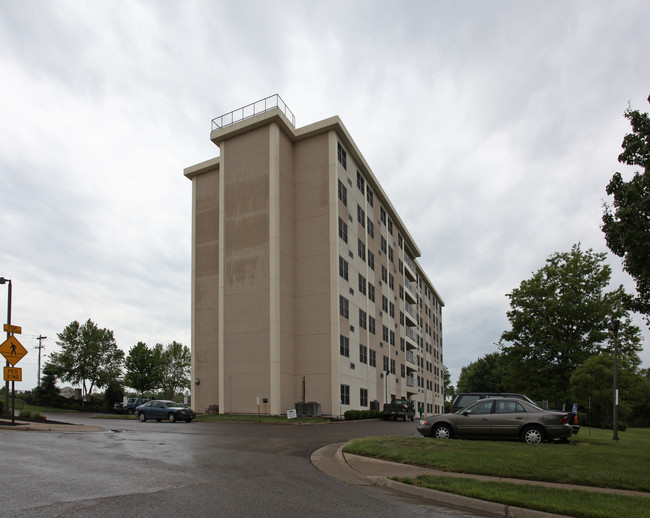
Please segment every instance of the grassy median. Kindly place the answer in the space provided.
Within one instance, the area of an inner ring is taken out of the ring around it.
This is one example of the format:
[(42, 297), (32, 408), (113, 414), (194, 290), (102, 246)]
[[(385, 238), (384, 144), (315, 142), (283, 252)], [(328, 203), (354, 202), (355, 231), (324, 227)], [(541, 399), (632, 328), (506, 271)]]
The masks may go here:
[[(434, 468), (443, 471), (608, 488), (650, 492), (650, 429), (630, 429), (619, 433), (619, 442), (612, 441), (612, 431), (583, 428), (578, 436), (573, 437), (571, 444), (551, 444), (529, 445), (517, 442), (497, 441), (442, 440), (419, 437), (376, 437), (354, 440), (346, 445), (345, 452)], [(471, 479), (444, 477), (425, 477), (405, 482), (491, 501), (573, 516), (648, 516), (649, 498), (605, 494), (496, 482), (482, 482)]]

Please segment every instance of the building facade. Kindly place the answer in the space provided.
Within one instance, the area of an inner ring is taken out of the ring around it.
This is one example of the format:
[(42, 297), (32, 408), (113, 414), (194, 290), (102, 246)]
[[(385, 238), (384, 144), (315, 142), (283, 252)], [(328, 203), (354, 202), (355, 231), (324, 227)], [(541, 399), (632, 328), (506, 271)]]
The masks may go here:
[(192, 404), (198, 412), (218, 403), (221, 413), (246, 413), (283, 414), (298, 402), (317, 402), (323, 415), (342, 415), (346, 410), (378, 408), (393, 397), (407, 397), (426, 413), (443, 412), (442, 300), (417, 261), (420, 251), (338, 116), (295, 129), (292, 115), (278, 96), (274, 96), (214, 120), (210, 139), (221, 149), (218, 157), (185, 169), (184, 173), (192, 182)]

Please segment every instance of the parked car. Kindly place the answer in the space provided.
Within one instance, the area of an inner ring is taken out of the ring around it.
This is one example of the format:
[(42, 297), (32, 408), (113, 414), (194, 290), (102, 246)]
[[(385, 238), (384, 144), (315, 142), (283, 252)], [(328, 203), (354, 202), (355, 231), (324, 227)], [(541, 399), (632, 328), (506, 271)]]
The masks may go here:
[(518, 439), (530, 444), (537, 444), (546, 440), (567, 439), (572, 433), (567, 412), (562, 412), (545, 410), (533, 403), (520, 398), (490, 398), (476, 401), (459, 412), (428, 417), (419, 421), (417, 431), (423, 435), (440, 439), (467, 438)]
[[(464, 392), (457, 395), (452, 404), (450, 412), (455, 414), (472, 403), (481, 399), (494, 398), (517, 398), (538, 406), (535, 402), (523, 394), (498, 392)], [(572, 426), (573, 434), (578, 434), (580, 427), (577, 412), (568, 412), (569, 424)]]
[(172, 423), (179, 420), (183, 420), (189, 423), (197, 416), (193, 410), (184, 404), (166, 400), (153, 400), (136, 407), (135, 414), (142, 423), (149, 419), (154, 419), (159, 422), (165, 419)]
[(119, 402), (114, 404), (113, 411), (117, 413), (125, 413), (129, 415), (134, 414), (136, 408), (150, 400), (146, 399), (140, 398), (128, 398), (126, 402)]
[(406, 422), (408, 418), (412, 421), (414, 420), (415, 410), (413, 401), (405, 399), (394, 399), (389, 403), (383, 405), (382, 418), (396, 420), (401, 417)]

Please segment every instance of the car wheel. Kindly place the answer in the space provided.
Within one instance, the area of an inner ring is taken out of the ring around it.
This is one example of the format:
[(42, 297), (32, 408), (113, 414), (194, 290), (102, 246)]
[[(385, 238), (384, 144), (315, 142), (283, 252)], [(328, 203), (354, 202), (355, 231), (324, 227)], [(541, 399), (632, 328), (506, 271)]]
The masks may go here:
[(168, 420), (171, 424), (172, 423), (176, 422), (176, 418), (175, 414), (171, 413), (168, 416)]
[(133, 415), (134, 414), (134, 410), (132, 409), (128, 409), (126, 413), (129, 415)]
[(433, 433), (433, 437), (439, 439), (451, 439), (453, 436), (453, 432), (450, 426), (446, 424), (441, 424), (436, 426)]
[(544, 440), (544, 434), (543, 430), (539, 427), (535, 426), (531, 426), (524, 429), (522, 433), (522, 441), (528, 444), (541, 444)]
[(190, 423), (192, 420), (193, 419), (185, 419), (185, 422)]
[(137, 417), (141, 422), (145, 422), (146, 420), (146, 416), (144, 412), (140, 412)]

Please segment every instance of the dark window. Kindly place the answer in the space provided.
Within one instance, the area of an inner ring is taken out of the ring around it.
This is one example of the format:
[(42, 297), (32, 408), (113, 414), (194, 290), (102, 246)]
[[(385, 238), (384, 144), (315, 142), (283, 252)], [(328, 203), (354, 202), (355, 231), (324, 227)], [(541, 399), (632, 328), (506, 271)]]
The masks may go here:
[(340, 217), (339, 219), (339, 224), (338, 226), (339, 236), (346, 244), (347, 242), (347, 225)]
[(368, 284), (368, 297), (373, 303), (375, 300), (375, 288), (373, 284), (369, 283)]
[(364, 329), (368, 328), (367, 327), (367, 316), (366, 312), (360, 309), (359, 310), (359, 326)]
[(368, 330), (373, 334), (375, 334), (375, 318), (371, 316), (369, 316), (368, 319)]
[(349, 318), (349, 302), (345, 297), (341, 296), (340, 297), (340, 316), (344, 317), (345, 318)]
[(367, 253), (368, 255), (368, 256), (367, 260), (369, 268), (374, 271), (374, 255), (369, 249)]
[(373, 193), (369, 186), (366, 190), (366, 198), (370, 206), (373, 206)]
[(384, 372), (389, 372), (389, 359), (388, 357), (384, 355), (383, 358), (383, 368)]
[(382, 265), (381, 270), (381, 277), (384, 282), (387, 282), (388, 278), (388, 272), (385, 266)]
[(349, 338), (342, 335), (340, 335), (340, 353), (342, 356), (349, 357)]
[(382, 333), (383, 340), (386, 342), (388, 342), (389, 335), (388, 334), (388, 330), (387, 326), (383, 326)]
[(358, 283), (359, 290), (362, 294), (366, 295), (366, 279), (360, 274), (358, 274)]
[(380, 207), (380, 221), (385, 224), (386, 224), (386, 212), (384, 208), (382, 207)]
[(341, 394), (341, 404), (344, 405), (349, 405), (350, 403), (350, 389), (349, 385), (340, 384)]
[(385, 253), (386, 253), (387, 249), (387, 243), (386, 239), (382, 236), (381, 237), (381, 251)]
[(338, 160), (342, 165), (345, 170), (347, 167), (347, 154), (345, 150), (339, 141), (338, 146)]
[(359, 171), (357, 169), (357, 186), (362, 193), (366, 192), (365, 191), (365, 182), (363, 177)]
[(396, 363), (394, 359), (391, 359), (390, 362), (390, 372), (393, 374), (395, 374), (396, 370)]
[(357, 219), (361, 226), (365, 228), (366, 220), (365, 212), (364, 211), (361, 207), (362, 206), (357, 205)]
[(343, 183), (339, 179), (338, 181), (338, 197), (341, 202), (345, 205), (347, 206), (347, 190)]
[(358, 239), (358, 255), (365, 263), (366, 257), (366, 246), (361, 239)]
[(359, 347), (359, 359), (360, 363), (366, 364), (368, 360), (368, 347), (360, 344)]
[(388, 218), (388, 231), (392, 236), (393, 230), (393, 223), (391, 219), (392, 218)]
[(369, 352), (369, 365), (373, 367), (376, 367), (376, 353), (374, 350), (370, 349)]
[(367, 225), (368, 235), (372, 238), (374, 238), (374, 225), (369, 216), (367, 219)]
[(347, 261), (340, 256), (339, 257), (339, 273), (342, 278), (346, 280), (348, 280), (348, 265)]
[(369, 406), (368, 405), (368, 390), (363, 388), (360, 388), (360, 406), (365, 407)]

